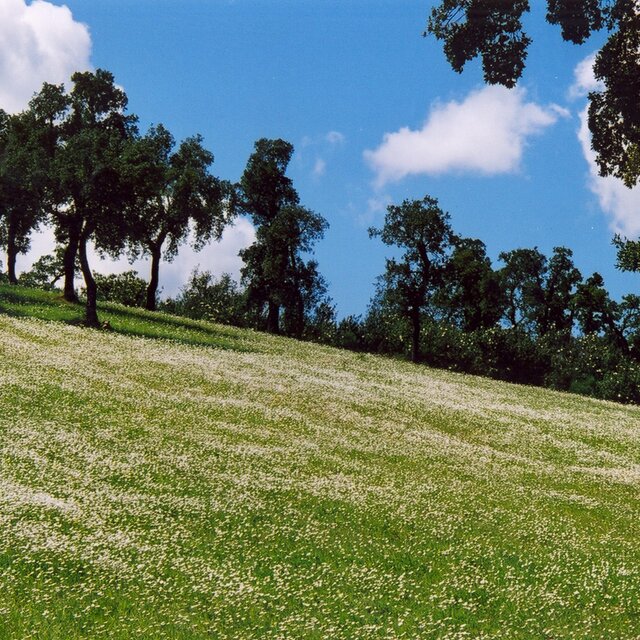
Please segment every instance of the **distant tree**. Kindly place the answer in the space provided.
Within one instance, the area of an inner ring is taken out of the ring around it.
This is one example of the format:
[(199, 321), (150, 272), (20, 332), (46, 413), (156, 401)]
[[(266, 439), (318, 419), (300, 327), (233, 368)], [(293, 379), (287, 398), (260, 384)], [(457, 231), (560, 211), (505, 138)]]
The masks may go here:
[(627, 348), (629, 355), (637, 361), (640, 361), (640, 296), (634, 294), (630, 294), (623, 297), (621, 302), (617, 306), (618, 314), (618, 325)]
[(572, 304), (579, 329), (585, 336), (605, 336), (625, 354), (629, 354), (629, 347), (621, 321), (621, 308), (619, 304), (612, 300), (604, 286), (604, 281), (601, 275), (596, 272), (582, 283), (578, 284), (576, 292), (573, 298)]
[(449, 315), (463, 331), (468, 332), (495, 326), (503, 315), (504, 299), (498, 275), (492, 268), (490, 260), (486, 254), (486, 247), (480, 240), (463, 238), (457, 241), (445, 269), (443, 286), (441, 290), (441, 303)]
[(35, 124), (33, 114), (28, 110), (15, 115), (8, 115), (0, 110), (0, 245), (6, 250), (8, 279), (11, 284), (17, 284), (16, 261), (18, 254), (28, 252), (30, 245), (30, 235), (44, 219), (46, 212), (43, 203), (45, 199), (43, 166), (40, 158), (41, 152), (34, 136)]
[(359, 316), (349, 315), (338, 322), (334, 344), (340, 348), (356, 351), (365, 351), (367, 347), (365, 331), (362, 320)]
[(325, 344), (334, 344), (336, 336), (338, 323), (335, 306), (327, 296), (317, 304), (308, 317), (305, 328), (304, 337), (309, 340)]
[(369, 230), (370, 237), (379, 237), (387, 245), (397, 247), (405, 251), (399, 259), (387, 259), (385, 273), (380, 277), (378, 286), (388, 303), (397, 309), (400, 315), (408, 320), (410, 327), (411, 359), (416, 362), (420, 361), (420, 331), (423, 314), (443, 279), (447, 261), (456, 239), (449, 223), (449, 215), (441, 210), (436, 199), (428, 196), (421, 200), (406, 200), (400, 205), (388, 205), (383, 228)]
[[(581, 45), (594, 32), (605, 29), (610, 32), (609, 39), (597, 54), (594, 69), (595, 77), (604, 83), (604, 90), (590, 93), (589, 125), (601, 175), (613, 175), (621, 178), (629, 188), (640, 180), (640, 87), (640, 11), (636, 0), (547, 0), (547, 22), (560, 26), (563, 39)], [(531, 40), (523, 28), (522, 17), (529, 9), (529, 0), (441, 0), (431, 11), (426, 31), (442, 41), (445, 54), (454, 71), (461, 72), (468, 61), (481, 55), (484, 78), (487, 83), (513, 87), (522, 74)]]
[(502, 289), (506, 297), (505, 318), (511, 327), (518, 328), (527, 328), (535, 321), (536, 311), (542, 302), (542, 294), (546, 261), (545, 256), (535, 248), (533, 249), (517, 249), (500, 253), (498, 258), (504, 263), (504, 267), (499, 270), (499, 275)]
[(181, 290), (176, 299), (163, 303), (162, 308), (173, 313), (196, 319), (202, 319), (223, 324), (239, 326), (245, 326), (245, 293), (229, 274), (222, 274), (219, 278), (215, 278), (211, 272), (195, 269), (191, 274), (187, 283)]
[(286, 171), (293, 152), (293, 145), (283, 140), (260, 139), (255, 144), (255, 151), (250, 157), (239, 184), (239, 208), (250, 216), (256, 228), (256, 242), (239, 253), (245, 263), (242, 273), (242, 278), (247, 287), (248, 303), (259, 308), (266, 307), (266, 331), (279, 334), (282, 314), (285, 333), (299, 337), (303, 334), (305, 314), (320, 301), (326, 290), (326, 286), (318, 271), (316, 261), (305, 261), (303, 255), (311, 252), (316, 241), (322, 238), (328, 225), (323, 217), (299, 204), (299, 197)]
[[(18, 279), (18, 283), (23, 286), (48, 290), (52, 290), (56, 289), (56, 284), (63, 279), (65, 274), (64, 261), (64, 247), (58, 246), (53, 254), (49, 254), (42, 256), (36, 260), (28, 271), (21, 273)], [(80, 274), (80, 266), (77, 262), (75, 272), (76, 276)]]
[(98, 300), (114, 302), (131, 307), (140, 307), (144, 305), (146, 298), (147, 283), (133, 269), (125, 272), (117, 274), (109, 274), (105, 275), (98, 273), (94, 275), (97, 291), (97, 296)]
[(198, 135), (185, 139), (176, 150), (174, 138), (164, 126), (159, 125), (150, 129), (147, 135), (133, 141), (126, 151), (127, 175), (134, 201), (131, 230), (129, 241), (130, 250), (133, 255), (148, 255), (151, 259), (151, 275), (147, 289), (146, 306), (147, 310), (155, 310), (159, 278), (159, 265), (162, 258), (170, 262), (176, 257), (180, 245), (186, 241), (192, 228), (194, 232), (193, 247), (198, 251), (211, 239), (219, 240), (226, 225), (230, 221), (232, 191), (229, 184), (221, 181), (208, 172), (214, 156), (202, 146), (202, 137)]
[(555, 247), (550, 261), (537, 249), (518, 249), (501, 253), (498, 258), (505, 263), (499, 274), (502, 289), (506, 297), (505, 318), (512, 327), (524, 329), (534, 333), (538, 336), (543, 336), (551, 332), (570, 332), (573, 323), (572, 306), (571, 302), (577, 285), (581, 280), (581, 274), (573, 264), (571, 251), (563, 247)]
[(552, 257), (547, 261), (542, 301), (537, 314), (538, 331), (541, 336), (551, 332), (569, 333), (573, 324), (573, 312), (571, 302), (576, 290), (577, 285), (581, 282), (582, 278), (580, 271), (574, 265), (572, 251), (565, 247), (554, 247)]

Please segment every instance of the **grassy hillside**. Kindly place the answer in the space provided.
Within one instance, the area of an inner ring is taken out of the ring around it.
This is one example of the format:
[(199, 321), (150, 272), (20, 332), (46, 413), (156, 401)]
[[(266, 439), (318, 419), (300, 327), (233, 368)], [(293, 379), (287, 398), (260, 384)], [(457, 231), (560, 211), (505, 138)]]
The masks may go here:
[(82, 311), (47, 294), (0, 287), (0, 638), (76, 639), (239, 638), (443, 638), (628, 639), (640, 637), (640, 409), (454, 374), (239, 330), (110, 306), (102, 309), (115, 331), (92, 331), (77, 324)]

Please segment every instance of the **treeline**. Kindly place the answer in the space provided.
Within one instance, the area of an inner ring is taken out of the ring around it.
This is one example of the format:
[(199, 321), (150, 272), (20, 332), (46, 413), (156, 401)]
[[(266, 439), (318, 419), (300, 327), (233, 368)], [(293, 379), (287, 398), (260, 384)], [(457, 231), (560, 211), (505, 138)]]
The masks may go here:
[(78, 271), (83, 277), (87, 325), (99, 326), (97, 302), (99, 282), (89, 261), (88, 247), (91, 242), (100, 254), (115, 258), (149, 256), (151, 266), (144, 297), (147, 310), (156, 309), (161, 260), (174, 260), (180, 246), (192, 237), (195, 250), (212, 240), (219, 240), (226, 226), (238, 215), (249, 215), (256, 229), (256, 243), (241, 252), (248, 307), (256, 317), (264, 317), (266, 331), (302, 335), (304, 318), (314, 300), (326, 288), (314, 261), (304, 259), (327, 228), (325, 219), (302, 205), (286, 171), (294, 147), (284, 140), (259, 140), (237, 185), (211, 174), (214, 157), (198, 134), (178, 143), (163, 125), (154, 126), (144, 135), (139, 132), (136, 116), (127, 113), (127, 98), (108, 71), (74, 73), (70, 92), (61, 85), (44, 84), (23, 112), (12, 116), (0, 110), (0, 242), (7, 252), (7, 279), (17, 284), (16, 257), (29, 250), (30, 234), (42, 224), (52, 225), (59, 246), (56, 256), (46, 256), (26, 278), (32, 280), (57, 269), (65, 300), (78, 301), (75, 280)]
[[(302, 205), (287, 171), (294, 147), (284, 140), (258, 139), (239, 182), (233, 183), (212, 175), (213, 156), (197, 135), (178, 143), (161, 124), (141, 135), (135, 116), (126, 113), (127, 99), (108, 71), (75, 73), (71, 90), (46, 83), (24, 112), (13, 116), (0, 111), (0, 243), (7, 252), (7, 281), (61, 291), (66, 300), (78, 301), (75, 278), (82, 274), (87, 324), (98, 326), (97, 301), (102, 299), (301, 338), (349, 349), (398, 356), (440, 367), (625, 402), (640, 402), (640, 296), (628, 295), (618, 302), (611, 299), (598, 273), (585, 278), (574, 265), (571, 250), (557, 246), (548, 257), (535, 248), (510, 250), (499, 255), (500, 266), (493, 266), (481, 240), (460, 237), (452, 229), (449, 216), (431, 196), (388, 207), (383, 226), (369, 230), (370, 236), (393, 248), (394, 258), (387, 260), (366, 314), (339, 319), (315, 260), (307, 259), (327, 228), (326, 219)], [(208, 271), (194, 271), (176, 299), (158, 300), (161, 260), (171, 261), (190, 236), (196, 250), (220, 236), (237, 215), (249, 216), (256, 230), (256, 242), (239, 253), (244, 263), (239, 283), (226, 274), (217, 280)], [(106, 276), (94, 273), (86, 250), (90, 241), (102, 255), (150, 258), (150, 273), (144, 280), (135, 272)], [(31, 233), (44, 223), (53, 226), (58, 244), (55, 254), (41, 257), (27, 273), (16, 276), (15, 256), (28, 250)], [(640, 271), (640, 243), (616, 237), (619, 269)]]

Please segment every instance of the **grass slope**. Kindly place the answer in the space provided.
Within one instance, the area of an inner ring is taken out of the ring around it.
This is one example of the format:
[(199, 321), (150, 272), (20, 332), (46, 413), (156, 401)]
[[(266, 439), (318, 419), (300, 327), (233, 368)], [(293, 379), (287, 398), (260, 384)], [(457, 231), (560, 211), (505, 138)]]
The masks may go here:
[(455, 374), (234, 329), (108, 306), (100, 311), (116, 331), (93, 331), (77, 325), (82, 310), (48, 294), (0, 287), (0, 554), (0, 638), (79, 639), (312, 638), (448, 638), (622, 639), (640, 637), (640, 500), (640, 411), (636, 408)]

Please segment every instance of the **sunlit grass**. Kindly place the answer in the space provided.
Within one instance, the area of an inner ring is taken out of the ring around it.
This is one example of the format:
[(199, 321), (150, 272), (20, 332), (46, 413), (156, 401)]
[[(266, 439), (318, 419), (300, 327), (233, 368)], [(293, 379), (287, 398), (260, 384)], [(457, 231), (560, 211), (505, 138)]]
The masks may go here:
[(0, 288), (0, 439), (0, 638), (346, 638), (435, 638), (628, 639), (640, 637), (640, 501), (640, 411), (636, 408), (465, 376), (204, 323), (106, 305), (99, 310), (114, 330), (97, 332), (81, 326), (82, 308), (41, 292)]

